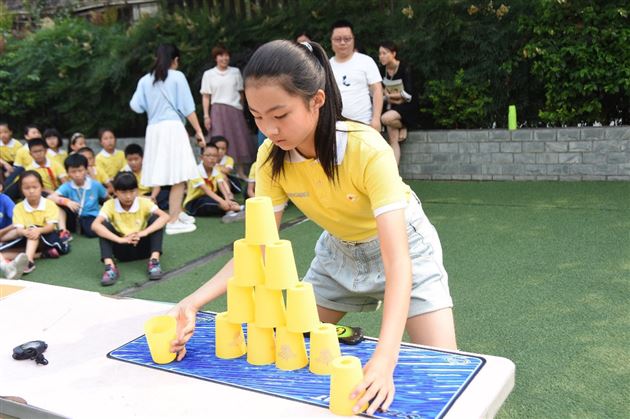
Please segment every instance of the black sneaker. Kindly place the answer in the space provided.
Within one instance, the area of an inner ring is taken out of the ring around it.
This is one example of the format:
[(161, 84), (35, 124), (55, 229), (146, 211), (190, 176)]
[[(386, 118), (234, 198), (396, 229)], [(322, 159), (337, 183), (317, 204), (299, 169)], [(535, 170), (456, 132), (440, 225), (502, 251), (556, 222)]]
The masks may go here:
[(147, 271), (149, 279), (152, 280), (157, 280), (161, 279), (163, 274), (161, 268), (160, 261), (156, 259), (151, 259), (148, 263)]

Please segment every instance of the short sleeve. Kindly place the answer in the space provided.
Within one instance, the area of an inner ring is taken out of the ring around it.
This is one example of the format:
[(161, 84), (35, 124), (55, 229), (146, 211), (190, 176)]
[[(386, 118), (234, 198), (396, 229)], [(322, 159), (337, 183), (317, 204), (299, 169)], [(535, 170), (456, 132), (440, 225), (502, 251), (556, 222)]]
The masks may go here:
[(193, 188), (198, 188), (202, 185), (204, 184), (204, 180), (201, 178), (196, 178), (189, 181)]
[(184, 116), (188, 116), (195, 111), (195, 106), (193, 98), (187, 81), (184, 75), (180, 72), (176, 72), (177, 76), (175, 80), (176, 80), (176, 104), (177, 108), (181, 111)]
[(365, 68), (367, 80), (369, 85), (382, 82), (382, 78), (380, 73), (378, 67), (372, 58), (368, 56), (366, 56), (365, 64)]
[(138, 81), (136, 90), (133, 95), (131, 99), (129, 104), (132, 110), (137, 113), (143, 113), (147, 111), (148, 105), (147, 107), (146, 97), (144, 93), (143, 84), (144, 77)]
[(62, 165), (55, 161), (54, 160), (51, 164), (53, 169), (56, 174), (56, 177), (60, 180), (68, 177), (64, 167)]
[(256, 162), (256, 196), (267, 196), (271, 198), (274, 212), (282, 211), (285, 207), (288, 200), (288, 196), (277, 181), (278, 180), (272, 179), (272, 165), (271, 161), (264, 163), (271, 151), (273, 146), (270, 140), (266, 140), (259, 149)]
[(104, 203), (104, 204), (99, 212), (98, 216), (102, 217), (103, 218), (108, 221), (112, 219), (114, 208), (114, 200), (112, 199)]
[(377, 216), (390, 211), (406, 207), (408, 198), (405, 186), (400, 177), (393, 153), (390, 148), (381, 150), (373, 150), (366, 156), (367, 160), (365, 164), (365, 168), (363, 177), (365, 191), (369, 198), (374, 215)]
[(26, 222), (24, 217), (24, 213), (23, 204), (15, 207), (13, 212), (12, 221), (15, 227), (25, 227)]
[(239, 69), (236, 69), (237, 87), (237, 89), (239, 92), (244, 90), (244, 85), (242, 75)]
[(45, 220), (46, 224), (57, 224), (59, 221), (59, 208), (53, 201), (49, 200), (48, 199), (46, 203), (45, 216)]
[(225, 162), (225, 167), (228, 168), (233, 169), (234, 167), (234, 159), (232, 157), (228, 156), (227, 155), (226, 164)]
[(99, 182), (98, 181), (94, 181), (95, 188), (97, 193), (97, 197), (100, 199), (104, 199), (107, 198), (108, 195), (106, 190), (104, 186)]
[(211, 77), (210, 70), (208, 70), (204, 72), (201, 83), (200, 93), (203, 94), (212, 94), (210, 81)]
[(68, 198), (70, 195), (70, 184), (69, 182), (61, 185), (56, 191), (56, 193), (64, 197)]

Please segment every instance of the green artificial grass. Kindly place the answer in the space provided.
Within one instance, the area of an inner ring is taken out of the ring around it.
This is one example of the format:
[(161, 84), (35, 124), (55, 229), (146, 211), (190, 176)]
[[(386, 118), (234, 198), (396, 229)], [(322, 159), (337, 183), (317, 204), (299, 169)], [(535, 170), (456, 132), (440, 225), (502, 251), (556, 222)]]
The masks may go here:
[[(515, 388), (499, 413), (499, 418), (630, 417), (630, 404), (627, 400), (630, 387), (630, 313), (628, 309), (630, 266), (630, 182), (409, 182), (422, 200), (425, 211), (440, 234), (453, 298), (458, 344), (462, 350), (507, 357), (517, 365)], [(105, 290), (97, 283), (102, 269), (98, 259), (98, 242), (76, 239), (72, 253), (58, 261), (40, 261), (37, 270), (25, 279), (110, 292), (117, 292), (144, 282), (144, 261), (122, 264), (123, 281)], [(243, 225), (222, 225), (216, 220), (202, 220), (199, 232), (166, 238), (164, 265), (168, 271), (243, 236)], [(146, 284), (133, 297), (176, 302), (193, 291), (220, 269), (230, 256), (224, 255), (202, 266), (172, 278)], [(304, 222), (282, 231), (281, 238), (291, 239), (299, 274), (304, 275), (313, 256), (314, 243), (322, 230), (310, 222)], [(370, 336), (378, 336), (381, 311), (346, 315), (343, 324), (362, 326)], [(214, 311), (226, 310), (224, 296), (204, 308)]]

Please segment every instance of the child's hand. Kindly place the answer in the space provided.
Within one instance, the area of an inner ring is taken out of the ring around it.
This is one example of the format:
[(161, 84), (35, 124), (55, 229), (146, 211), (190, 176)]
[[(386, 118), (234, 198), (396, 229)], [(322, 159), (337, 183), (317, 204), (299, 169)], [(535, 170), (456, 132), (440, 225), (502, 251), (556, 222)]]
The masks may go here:
[(72, 201), (68, 199), (65, 203), (65, 206), (69, 209), (75, 213), (78, 212), (80, 208), (80, 204), (74, 201)]
[(176, 339), (172, 341), (170, 351), (173, 353), (177, 353), (177, 360), (180, 361), (184, 358), (186, 351), (185, 345), (192, 336), (194, 332), (197, 312), (197, 308), (190, 304), (184, 299), (170, 310), (167, 314), (176, 318), (177, 322), (177, 330)]
[(134, 234), (136, 234), (137, 233), (133, 233), (119, 238), (119, 243), (123, 244), (127, 244), (134, 245), (138, 242), (134, 239)]
[(395, 389), (393, 378), (393, 374), (396, 364), (396, 357), (393, 357), (374, 354), (364, 368), (364, 380), (358, 385), (350, 396), (351, 399), (355, 399), (361, 392), (365, 391), (365, 393), (357, 402), (353, 409), (355, 413), (359, 413), (361, 406), (371, 402), (366, 412), (370, 416), (374, 414), (378, 408), (384, 411), (388, 409), (394, 399)]
[(240, 211), (240, 205), (236, 202), (231, 200), (229, 201), (228, 201), (230, 206), (230, 210), (238, 212)]
[(29, 227), (29, 228), (25, 230), (25, 237), (30, 240), (38, 240), (41, 234), (39, 228), (35, 227)]
[(3, 164), (4, 170), (5, 170), (7, 175), (12, 173), (14, 170), (13, 166), (7, 163)]
[(221, 200), (220, 202), (219, 200), (219, 205), (222, 210), (227, 212), (231, 210), (231, 206), (230, 201), (226, 200)]

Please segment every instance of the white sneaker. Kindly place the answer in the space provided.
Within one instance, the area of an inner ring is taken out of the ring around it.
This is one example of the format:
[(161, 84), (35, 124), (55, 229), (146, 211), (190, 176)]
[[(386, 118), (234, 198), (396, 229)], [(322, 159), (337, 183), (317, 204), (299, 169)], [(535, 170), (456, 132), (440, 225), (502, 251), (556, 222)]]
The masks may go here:
[(230, 223), (243, 220), (245, 219), (245, 211), (237, 211), (239, 212), (232, 211), (228, 211), (220, 220), (224, 223)]
[(174, 222), (166, 224), (166, 235), (172, 235), (192, 232), (196, 230), (196, 225), (192, 224), (186, 224), (178, 220)]
[(28, 258), (26, 254), (21, 253), (16, 256), (14, 260), (10, 262), (1, 262), (0, 264), (6, 278), (9, 279), (19, 279), (22, 275), (28, 264)]
[(179, 213), (178, 219), (179, 221), (185, 224), (195, 224), (195, 220), (196, 221), (194, 217), (187, 214), (187, 213), (183, 211)]

